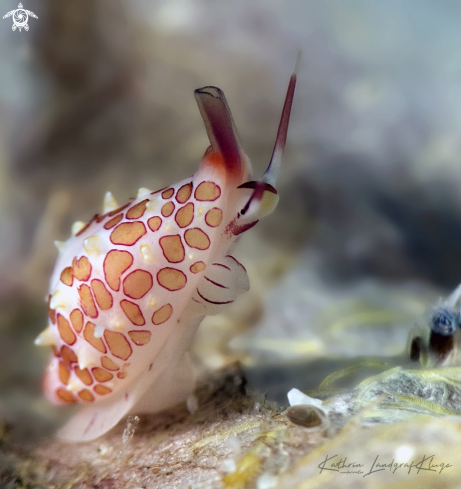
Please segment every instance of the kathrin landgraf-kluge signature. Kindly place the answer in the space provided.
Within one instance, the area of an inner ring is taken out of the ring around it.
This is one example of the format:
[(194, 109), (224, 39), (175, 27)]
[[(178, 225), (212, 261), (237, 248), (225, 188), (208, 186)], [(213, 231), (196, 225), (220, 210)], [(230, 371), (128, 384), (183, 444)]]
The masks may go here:
[(434, 463), (434, 459), (435, 455), (428, 456), (424, 455), (420, 460), (402, 463), (393, 461), (389, 463), (385, 463), (379, 462), (379, 455), (377, 455), (368, 471), (364, 464), (356, 462), (348, 462), (346, 457), (338, 459), (338, 455), (334, 455), (330, 457), (327, 455), (324, 461), (319, 464), (320, 474), (324, 471), (332, 471), (344, 474), (356, 474), (366, 476), (383, 471), (388, 470), (393, 473), (400, 469), (408, 469), (408, 475), (414, 469), (418, 475), (422, 471), (438, 472), (440, 474), (444, 470), (454, 466), (450, 464), (442, 462), (438, 463)]

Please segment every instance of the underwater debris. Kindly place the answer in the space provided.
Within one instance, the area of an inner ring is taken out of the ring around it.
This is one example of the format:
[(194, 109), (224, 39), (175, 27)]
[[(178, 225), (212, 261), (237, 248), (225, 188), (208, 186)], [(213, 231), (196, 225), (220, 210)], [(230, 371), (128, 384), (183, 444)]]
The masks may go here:
[(193, 394), (192, 394), (188, 396), (186, 400), (186, 405), (187, 409), (190, 414), (194, 414), (198, 409), (199, 405), (198, 404), (198, 398)]
[(298, 425), (303, 426), (307, 428), (313, 428), (317, 429), (321, 427), (327, 427), (328, 418), (325, 416), (325, 412), (311, 405), (306, 405), (301, 404), (287, 408), (285, 413), (288, 418), (294, 423)]
[(126, 426), (126, 427), (123, 432), (122, 437), (122, 451), (123, 451), (131, 440), (135, 432), (139, 422), (139, 417), (130, 415), (127, 419)]
[(316, 407), (323, 410), (323, 403), (320, 399), (316, 399), (309, 396), (305, 394), (299, 390), (294, 388), (288, 392), (287, 396), (290, 406), (294, 406), (302, 404), (305, 405), (311, 405)]

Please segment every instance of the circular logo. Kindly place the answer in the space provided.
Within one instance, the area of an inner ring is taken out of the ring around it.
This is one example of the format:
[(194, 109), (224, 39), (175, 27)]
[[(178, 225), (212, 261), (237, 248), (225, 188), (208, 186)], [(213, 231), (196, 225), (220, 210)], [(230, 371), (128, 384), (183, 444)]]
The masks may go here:
[(13, 15), (13, 21), (15, 25), (19, 28), (23, 27), (27, 24), (28, 20), (28, 14), (26, 10), (22, 9), (16, 9)]

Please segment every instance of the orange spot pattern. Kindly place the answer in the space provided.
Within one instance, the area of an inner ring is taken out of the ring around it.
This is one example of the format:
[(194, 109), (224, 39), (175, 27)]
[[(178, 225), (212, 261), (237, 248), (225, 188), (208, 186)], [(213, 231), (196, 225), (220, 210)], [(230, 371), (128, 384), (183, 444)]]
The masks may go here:
[(97, 394), (102, 395), (106, 395), (111, 393), (112, 391), (111, 389), (105, 386), (97, 384), (93, 389)]
[(149, 199), (147, 199), (135, 205), (127, 211), (126, 216), (127, 219), (137, 219), (143, 216), (144, 213), (146, 209), (146, 205), (149, 201)]
[(119, 214), (111, 219), (105, 223), (104, 228), (104, 229), (108, 230), (114, 227), (114, 226), (120, 222), (123, 217), (123, 214)]
[(155, 217), (151, 217), (147, 222), (147, 226), (148, 225), (150, 230), (156, 232), (154, 231), (158, 231), (158, 230), (162, 224), (162, 220), (160, 217), (156, 216)]
[(65, 366), (63, 362), (59, 362), (58, 370), (58, 374), (60, 379), (63, 384), (67, 385), (70, 377), (70, 373), (66, 366)]
[(152, 320), (153, 324), (158, 325), (163, 323), (167, 321), (171, 316), (173, 312), (173, 308), (172, 308), (171, 304), (166, 304), (153, 313)]
[(192, 222), (194, 215), (194, 204), (192, 203), (188, 203), (183, 207), (178, 210), (175, 216), (175, 220), (178, 226), (182, 228), (187, 227)]
[(72, 274), (77, 280), (85, 282), (90, 278), (92, 268), (90, 262), (86, 256), (82, 256), (80, 259), (74, 258), (72, 264)]
[(129, 331), (128, 334), (133, 342), (137, 345), (140, 346), (147, 344), (150, 341), (151, 337), (151, 332), (149, 331)]
[(163, 206), (161, 210), (162, 215), (165, 217), (169, 217), (173, 212), (175, 208), (175, 206), (173, 202), (170, 201), (163, 205)]
[(87, 342), (93, 346), (95, 348), (102, 353), (107, 353), (107, 350), (101, 338), (98, 338), (94, 336), (94, 332), (95, 326), (93, 323), (89, 322), (86, 323), (83, 335)]
[(70, 345), (74, 344), (76, 341), (76, 335), (72, 330), (68, 322), (61, 314), (57, 314), (57, 325), (59, 333), (61, 337), (64, 342)]
[(132, 354), (132, 349), (130, 344), (126, 338), (122, 333), (112, 331), (105, 329), (104, 336), (106, 341), (111, 352), (114, 356), (123, 360), (127, 360)]
[(72, 268), (71, 267), (68, 267), (64, 268), (60, 276), (60, 280), (66, 285), (68, 286), (72, 286), (73, 282)]
[(132, 302), (123, 299), (120, 303), (122, 309), (126, 316), (134, 325), (141, 326), (145, 324), (145, 321), (141, 311), (138, 305)]
[(148, 225), (151, 231), (155, 232), (156, 231), (159, 229), (162, 223), (162, 219), (160, 217), (156, 216), (157, 217), (153, 217), (148, 220)]
[(91, 318), (95, 318), (99, 315), (95, 305), (91, 290), (89, 286), (84, 283), (78, 290), (81, 301), (82, 308), (86, 315), (90, 316)]
[(77, 357), (74, 351), (70, 348), (65, 345), (61, 348), (60, 353), (61, 357), (64, 363), (70, 368), (72, 365), (72, 363), (77, 363), (78, 361)]
[(171, 198), (174, 193), (174, 189), (173, 188), (169, 188), (169, 189), (163, 191), (162, 193), (162, 197), (163, 199), (167, 199)]
[(180, 290), (186, 285), (187, 279), (186, 275), (182, 271), (172, 268), (166, 267), (157, 272), (157, 279), (159, 284), (166, 289), (172, 291)]
[(209, 227), (216, 227), (220, 225), (223, 217), (223, 214), (221, 209), (215, 207), (215, 208), (210, 209), (205, 216), (205, 221)]
[(77, 333), (81, 332), (83, 328), (83, 316), (82, 312), (78, 309), (74, 309), (70, 314), (70, 318), (72, 325)]
[(203, 182), (199, 184), (195, 191), (195, 198), (200, 201), (213, 201), (219, 198), (221, 191), (220, 187), (213, 182), (207, 182)]
[(58, 388), (60, 389), (57, 389), (56, 393), (59, 398), (66, 403), (72, 404), (77, 402), (77, 401), (73, 394), (67, 390), (62, 388)]
[(110, 239), (113, 244), (120, 245), (131, 246), (135, 244), (140, 238), (146, 234), (146, 229), (143, 223), (138, 221), (133, 221), (135, 222), (123, 223), (118, 225), (112, 232), (110, 236)]
[(123, 290), (125, 295), (133, 299), (139, 299), (143, 297), (152, 287), (153, 283), (152, 275), (148, 272), (144, 270), (139, 269), (132, 272), (124, 279), (123, 284)]
[(195, 274), (196, 273), (198, 273), (204, 270), (206, 267), (205, 263), (203, 261), (199, 261), (190, 266), (190, 271)]
[[(127, 251), (110, 250), (105, 257), (103, 265), (105, 280), (93, 279), (90, 284), (82, 284), (78, 289), (83, 311), (87, 316), (94, 318), (99, 317), (96, 305), (103, 311), (113, 308), (113, 298), (106, 285), (116, 292), (123, 286), (123, 293), (131, 299), (137, 300), (145, 296), (153, 286), (153, 277), (148, 271), (141, 269), (134, 270), (123, 279), (123, 275), (134, 263), (133, 255)], [(84, 317), (81, 310), (77, 308), (70, 313), (71, 328), (68, 320), (53, 310), (49, 310), (50, 321), (57, 320), (59, 333), (64, 342), (71, 345), (77, 340), (74, 332), (81, 333), (86, 341), (104, 355), (109, 351), (115, 357), (125, 361), (133, 354), (132, 345), (142, 346), (151, 342), (152, 332), (147, 330), (132, 330), (125, 334), (105, 328), (103, 338), (94, 337), (95, 325), (88, 321), (84, 327)], [(125, 217), (133, 222), (120, 223), (123, 219), (123, 211), (130, 203), (103, 216), (95, 216), (98, 222), (110, 217), (103, 228), (110, 231), (110, 240), (114, 245), (133, 246), (146, 232), (145, 223), (136, 220), (144, 216), (149, 200), (145, 199), (127, 210)], [(61, 382), (66, 386), (71, 378), (69, 369), (73, 369), (78, 378), (88, 387), (96, 381), (102, 383), (111, 381), (116, 373), (119, 379), (126, 378), (125, 364), (122, 369), (108, 355), (101, 356), (101, 366), (83, 370), (78, 367), (76, 354), (70, 347), (63, 346), (60, 353), (63, 360), (59, 362), (58, 372)], [(190, 199), (193, 189), (192, 183), (186, 183), (177, 192), (175, 198), (179, 204), (186, 204), (176, 212), (175, 221), (180, 228), (187, 228), (194, 220), (194, 202), (185, 203)], [(66, 285), (72, 286), (74, 278), (82, 282), (90, 280), (92, 268), (87, 256), (73, 258), (72, 267), (64, 268), (59, 279)], [(181, 263), (185, 258), (185, 250), (181, 235), (160, 236), (159, 244), (168, 263)], [(187, 277), (180, 269), (165, 267), (156, 272), (158, 285), (170, 291), (179, 291), (187, 284)], [(185, 230), (184, 239), (188, 246), (201, 250), (209, 248), (211, 239), (199, 227)], [(136, 303), (124, 299), (120, 301), (120, 307), (131, 323), (137, 326), (143, 326), (145, 321), (142, 311)], [(202, 182), (195, 190), (195, 199), (202, 201), (215, 201), (221, 194), (221, 188), (212, 182)], [(63, 402), (74, 403), (78, 400), (92, 402), (96, 399), (90, 390), (84, 388), (75, 395), (65, 389), (57, 389), (56, 394)], [(165, 304), (153, 313), (151, 320), (153, 325), (160, 325), (172, 318), (173, 308), (171, 304)], [(222, 223), (223, 211), (216, 206), (206, 212), (205, 221), (209, 227), (217, 227)], [(147, 219), (148, 228), (153, 232), (158, 231), (162, 224), (162, 217), (157, 216)], [(161, 209), (161, 214), (166, 218), (175, 212), (175, 204), (168, 200)], [(199, 261), (190, 266), (190, 273), (201, 273), (207, 267), (203, 261)], [(101, 396), (110, 394), (113, 390), (98, 383), (92, 390)], [(164, 199), (171, 199), (175, 193), (173, 187), (160, 192)]]
[(205, 250), (210, 246), (210, 242), (209, 238), (206, 233), (204, 233), (201, 229), (197, 228), (187, 229), (184, 236), (186, 242), (190, 247), (195, 248), (201, 250)]
[(89, 390), (85, 389), (82, 389), (78, 394), (79, 398), (83, 400), (84, 401), (91, 402), (95, 400), (94, 396)]
[(77, 366), (78, 367), (74, 367), (74, 371), (79, 378), (83, 383), (87, 385), (91, 385), (93, 382), (93, 380), (90, 373), (88, 369), (81, 369)]
[(109, 370), (115, 371), (119, 370), (119, 366), (107, 356), (103, 356), (101, 359), (101, 366)]
[(102, 222), (106, 217), (106, 215), (105, 214), (101, 215), (100, 214), (96, 214), (93, 218), (93, 220), (94, 220), (98, 223)]
[(101, 310), (107, 310), (111, 308), (113, 304), (113, 300), (112, 295), (108, 291), (105, 286), (103, 282), (97, 279), (92, 279), (91, 284), (94, 296), (98, 305)]
[(96, 368), (92, 368), (92, 372), (95, 379), (99, 382), (106, 382), (112, 379), (114, 375), (104, 369), (99, 367), (94, 367)]
[(181, 204), (186, 202), (190, 197), (192, 192), (192, 183), (190, 183), (183, 185), (178, 191), (176, 197), (177, 202)]
[(126, 251), (112, 250), (105, 256), (103, 267), (106, 280), (112, 290), (117, 291), (120, 289), (120, 276), (133, 264), (133, 259), (132, 254)]
[(184, 248), (179, 235), (173, 235), (169, 236), (164, 236), (160, 238), (159, 243), (163, 251), (165, 258), (171, 263), (178, 263), (183, 261), (185, 256)]

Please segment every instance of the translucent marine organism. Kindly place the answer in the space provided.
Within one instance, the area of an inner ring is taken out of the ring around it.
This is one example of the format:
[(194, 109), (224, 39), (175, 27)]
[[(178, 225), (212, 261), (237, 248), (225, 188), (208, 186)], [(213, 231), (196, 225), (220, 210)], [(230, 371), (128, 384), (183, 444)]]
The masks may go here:
[(273, 211), (279, 198), (275, 187), (285, 145), (299, 62), (299, 55), (291, 77), (270, 164), (260, 180), (253, 180), (250, 161), (242, 149), (223, 91), (215, 87), (205, 87), (194, 92), (210, 142), (195, 176), (155, 192), (141, 187), (136, 199), (120, 207), (109, 192), (105, 196), (103, 213), (95, 215), (88, 224), (76, 222), (72, 228), (73, 236), (65, 243), (56, 243), (60, 252), (51, 280), (49, 299), (49, 326), (36, 340), (37, 345), (52, 345), (53, 350), (43, 381), (43, 388), (48, 400), (58, 404), (83, 403), (81, 410), (57, 433), (61, 438), (76, 441), (90, 440), (104, 434), (128, 413), (155, 412), (185, 400), (194, 391), (195, 379), (188, 349), (198, 325), (205, 315), (219, 313), (250, 287), (246, 269), (230, 253), (230, 247), (239, 235), (253, 227), (260, 219)]

